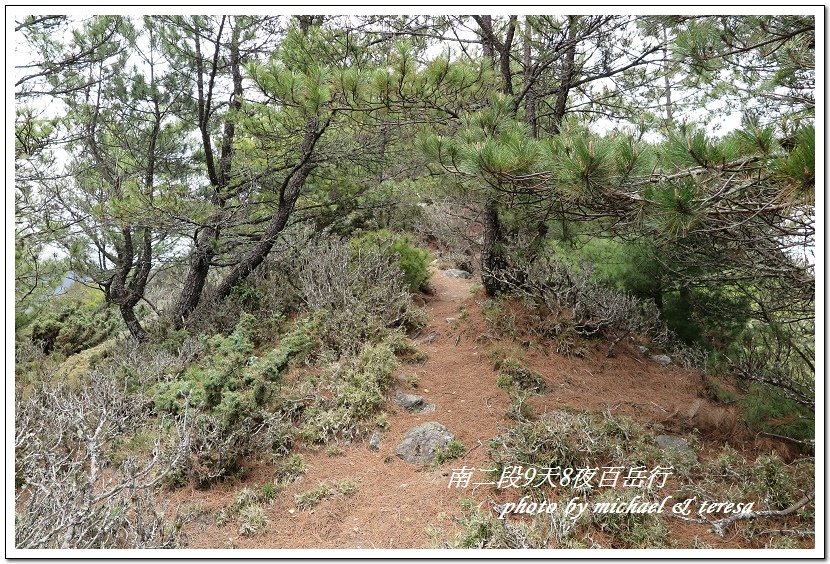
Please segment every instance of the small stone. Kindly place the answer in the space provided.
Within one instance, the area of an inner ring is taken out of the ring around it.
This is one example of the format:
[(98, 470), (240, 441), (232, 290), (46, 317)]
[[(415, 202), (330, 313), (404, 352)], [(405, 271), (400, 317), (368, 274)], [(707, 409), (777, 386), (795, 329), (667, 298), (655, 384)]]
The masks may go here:
[(405, 393), (399, 390), (395, 394), (395, 402), (402, 407), (409, 410), (416, 410), (422, 407), (424, 403), (423, 397), (418, 395)]
[(458, 269), (449, 269), (444, 271), (445, 276), (453, 278), (460, 278), (467, 279), (471, 278), (471, 274), (466, 271)]
[(436, 331), (434, 331), (424, 338), (420, 340), (420, 344), (430, 344), (434, 342), (438, 336), (440, 334)]
[(380, 448), (381, 440), (381, 436), (378, 431), (374, 431), (371, 436), (369, 442), (369, 450), (377, 452)]
[(658, 435), (655, 439), (656, 443), (664, 450), (671, 450), (680, 453), (686, 453), (692, 456), (697, 461), (697, 455), (684, 438), (678, 436), (668, 435)]
[(427, 422), (410, 429), (396, 449), (397, 457), (414, 464), (429, 464), (434, 458), (436, 453), (454, 439), (454, 435), (443, 425), (437, 422)]
[(664, 367), (668, 366), (672, 361), (670, 357), (666, 355), (652, 355), (651, 360), (659, 364)]
[(646, 356), (649, 352), (649, 348), (641, 345), (636, 347), (638, 348), (637, 349), (642, 356)]
[(446, 321), (448, 324), (452, 324), (457, 319), (454, 317), (448, 317), (447, 316)]

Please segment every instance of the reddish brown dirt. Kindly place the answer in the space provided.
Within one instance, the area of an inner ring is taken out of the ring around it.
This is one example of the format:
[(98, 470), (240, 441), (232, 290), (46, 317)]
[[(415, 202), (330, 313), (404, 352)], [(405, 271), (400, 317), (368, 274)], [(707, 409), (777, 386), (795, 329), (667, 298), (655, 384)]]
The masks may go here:
[[(188, 486), (171, 494), (171, 505), (198, 504), (203, 513), (184, 526), (187, 548), (418, 548), (439, 547), (459, 530), (451, 517), (459, 515), (459, 500), (467, 497), (481, 503), (493, 495), (488, 487), (449, 488), (450, 471), (463, 466), (487, 468), (487, 442), (513, 423), (504, 416), (510, 402), (507, 393), (496, 386), (496, 374), (486, 352), (500, 341), (479, 337), (489, 333), (481, 313), (481, 296), (470, 295), (470, 282), (435, 272), (431, 282), (435, 292), (425, 300), (430, 322), (417, 341), (436, 331), (435, 341), (418, 345), (430, 357), (424, 364), (399, 366), (395, 388), (422, 395), (437, 407), (434, 413), (411, 414), (390, 401), (389, 428), (382, 436), (380, 452), (369, 451), (366, 442), (342, 445), (343, 455), (331, 457), (324, 450), (300, 450), (307, 466), (306, 475), (264, 506), (268, 522), (265, 529), (249, 537), (238, 534), (239, 521), (232, 520), (218, 528), (214, 516), (219, 509), (229, 506), (243, 487), (256, 487), (273, 479), (274, 466), (252, 461), (243, 480), (231, 481), (200, 492)], [(702, 424), (705, 439), (736, 430), (736, 417), (702, 398), (703, 383), (699, 374), (675, 367), (662, 368), (621, 348), (615, 358), (605, 358), (604, 350), (592, 351), (583, 359), (570, 359), (545, 350), (524, 350), (523, 361), (544, 376), (548, 391), (531, 402), (535, 414), (568, 406), (574, 409), (628, 414), (646, 424), (659, 422), (666, 428), (682, 431)], [(469, 450), (465, 456), (436, 468), (418, 468), (395, 457), (395, 448), (407, 430), (424, 421), (436, 421), (446, 425)], [(353, 497), (332, 497), (308, 511), (295, 510), (294, 495), (324, 482), (331, 483), (351, 479), (359, 485)], [(715, 538), (703, 525), (678, 522), (672, 527), (672, 536), (688, 547), (696, 535), (717, 547), (738, 547), (740, 542)], [(404, 377), (415, 374), (419, 380), (414, 391)], [(462, 310), (467, 312), (465, 319), (458, 319)], [(445, 318), (457, 318), (450, 324)]]

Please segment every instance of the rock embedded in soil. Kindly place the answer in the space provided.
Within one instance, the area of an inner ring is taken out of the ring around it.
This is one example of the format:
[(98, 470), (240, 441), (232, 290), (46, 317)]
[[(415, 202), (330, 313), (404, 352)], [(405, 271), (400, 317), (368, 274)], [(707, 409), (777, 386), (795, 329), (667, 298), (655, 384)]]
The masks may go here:
[(420, 408), (424, 404), (424, 400), (422, 396), (418, 395), (405, 393), (399, 390), (395, 394), (395, 400), (397, 404), (406, 409), (413, 410)]
[(670, 357), (666, 355), (652, 355), (651, 360), (659, 364), (664, 367), (668, 366), (672, 361)]
[(467, 279), (471, 278), (471, 274), (466, 271), (458, 269), (448, 269), (444, 271), (445, 276), (453, 278), (460, 278)]
[(687, 453), (697, 459), (697, 455), (684, 438), (678, 436), (668, 435), (659, 435), (654, 439), (660, 447), (665, 450), (671, 450), (680, 453)]
[(374, 431), (371, 436), (369, 442), (368, 446), (369, 450), (377, 452), (380, 448), (381, 440), (381, 436), (378, 431)]
[(419, 344), (432, 344), (440, 334), (436, 331), (432, 331), (429, 335), (419, 341)]
[(437, 452), (454, 439), (454, 435), (443, 425), (437, 422), (427, 422), (410, 429), (396, 449), (396, 453), (399, 458), (414, 464), (428, 464), (432, 462)]
[(426, 403), (423, 397), (419, 395), (406, 393), (399, 390), (395, 394), (395, 402), (402, 407), (412, 412), (430, 412), (435, 411), (435, 405)]

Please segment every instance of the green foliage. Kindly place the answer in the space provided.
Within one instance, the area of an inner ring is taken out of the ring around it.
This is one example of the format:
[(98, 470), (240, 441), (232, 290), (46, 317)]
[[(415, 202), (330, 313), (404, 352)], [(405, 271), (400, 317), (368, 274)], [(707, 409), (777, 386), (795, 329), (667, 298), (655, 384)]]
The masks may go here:
[[(621, 543), (623, 548), (669, 548), (669, 531), (661, 514), (633, 513), (595, 512), (592, 520), (599, 530), (605, 532)], [(641, 490), (629, 488), (621, 491), (617, 490), (607, 490), (593, 499), (597, 503), (621, 503), (626, 504), (636, 496), (642, 494)]]
[(384, 340), (388, 343), (396, 357), (407, 364), (423, 364), (428, 359), (428, 355), (418, 348), (412, 340), (407, 337), (400, 331), (396, 331), (389, 334), (389, 336)]
[(815, 414), (805, 407), (785, 397), (781, 391), (771, 386), (752, 383), (746, 396), (739, 401), (745, 421), (754, 429), (765, 431), (794, 438), (798, 440), (812, 440), (815, 436)]
[(309, 351), (315, 342), (312, 336), (313, 322), (302, 318), (281, 340), (279, 346), (258, 357), (254, 355), (253, 337), (256, 330), (257, 319), (249, 314), (243, 314), (233, 332), (227, 336), (216, 335), (206, 340), (206, 357), (198, 363), (190, 365), (180, 378), (157, 384), (155, 397), (156, 409), (160, 411), (177, 411), (185, 399), (189, 405), (206, 411), (219, 417), (228, 424), (232, 424), (245, 417), (256, 413), (272, 395), (274, 386), (279, 384), (291, 361), (300, 358)]
[(298, 454), (294, 454), (285, 459), (279, 464), (275, 473), (274, 483), (281, 487), (284, 487), (300, 478), (306, 471), (306, 466), (302, 456)]
[(49, 311), (41, 314), (31, 325), (31, 341), (42, 343), (43, 350), (47, 353), (55, 351), (68, 356), (98, 345), (124, 327), (116, 310), (105, 303), (100, 293), (76, 283), (63, 295), (51, 299)]
[(243, 536), (250, 536), (255, 534), (265, 528), (267, 524), (267, 520), (263, 508), (257, 504), (245, 505), (240, 511), (239, 516), (241, 523), (239, 529), (239, 534)]
[(346, 497), (352, 496), (357, 490), (357, 484), (353, 480), (345, 479), (332, 485), (322, 482), (314, 488), (300, 493), (295, 496), (295, 502), (298, 509), (302, 511), (313, 508), (322, 501), (339, 495)]
[[(233, 332), (227, 336), (217, 335), (205, 340), (206, 352), (204, 358), (188, 366), (178, 378), (157, 383), (154, 392), (154, 401), (157, 412), (179, 412), (187, 408), (195, 408), (200, 413), (195, 418), (191, 474), (200, 485), (206, 485), (216, 479), (229, 475), (239, 467), (240, 459), (254, 448), (258, 441), (276, 455), (286, 453), (293, 441), (293, 431), (283, 419), (270, 416), (265, 411), (267, 404), (274, 396), (291, 361), (303, 357), (315, 342), (309, 333), (311, 323), (301, 319), (283, 338), (278, 347), (259, 357), (254, 355), (253, 337), (256, 331), (256, 319), (248, 314), (243, 314)], [(255, 430), (260, 430), (261, 438), (254, 437)]]
[(529, 369), (516, 359), (511, 357), (503, 359), (499, 364), (499, 374), (497, 380), (497, 385), (502, 388), (508, 389), (514, 386), (520, 390), (529, 391), (539, 393), (543, 391), (545, 386), (544, 382), (539, 374)]
[(453, 439), (444, 446), (436, 451), (433, 461), (433, 465), (438, 466), (448, 461), (462, 457), (467, 451), (466, 447), (459, 441)]
[(528, 528), (523, 522), (513, 525), (506, 520), (499, 520), (489, 512), (483, 510), (470, 499), (462, 499), (460, 503), (461, 507), (461, 515), (458, 522), (462, 530), (452, 544), (458, 548), (529, 548), (526, 544), (526, 539), (530, 536)]
[(367, 232), (351, 241), (352, 249), (356, 252), (362, 252), (366, 249), (376, 249), (387, 255), (396, 255), (398, 264), (404, 274), (404, 278), (411, 291), (422, 289), (429, 278), (428, 266), (430, 259), (429, 252), (414, 246), (409, 235), (397, 235), (384, 229), (377, 231)]
[(802, 203), (813, 204), (815, 200), (815, 130), (813, 125), (799, 129), (793, 136), (794, 147), (787, 155), (777, 160), (774, 164), (773, 169), (776, 175), (786, 184), (785, 201), (794, 204)]
[(653, 206), (653, 214), (649, 217), (658, 232), (671, 239), (684, 237), (695, 225), (701, 214), (697, 198), (697, 188), (693, 182), (685, 180), (680, 180), (675, 182), (648, 188), (644, 192), (644, 196)]
[[(630, 466), (668, 464), (674, 465), (676, 473), (686, 473), (695, 463), (687, 457), (671, 451), (663, 451), (657, 447), (652, 436), (638, 423), (628, 417), (557, 411), (547, 413), (534, 421), (524, 421), (490, 441), (489, 456), (494, 463), (498, 473), (507, 466), (519, 466), (542, 468), (552, 466), (572, 468), (601, 466), (613, 463)], [(539, 488), (532, 488), (527, 491), (535, 491)]]
[(577, 265), (587, 263), (592, 265), (594, 275), (602, 282), (617, 289), (626, 291), (642, 299), (653, 299), (661, 290), (660, 284), (663, 271), (654, 254), (654, 249), (644, 241), (630, 242), (607, 238), (590, 238), (577, 244), (576, 249), (565, 245), (556, 245), (555, 252), (565, 260)]
[(295, 503), (298, 509), (302, 511), (313, 508), (323, 500), (334, 496), (336, 492), (328, 485), (324, 483), (320, 483), (318, 486), (300, 493), (295, 496)]
[[(366, 431), (384, 403), (386, 394), (392, 382), (392, 373), (397, 364), (392, 348), (386, 343), (364, 345), (357, 357), (343, 359), (325, 368), (314, 403), (303, 411), (300, 435), (310, 443), (322, 443), (337, 437), (352, 438)], [(324, 389), (329, 397), (322, 395)]]

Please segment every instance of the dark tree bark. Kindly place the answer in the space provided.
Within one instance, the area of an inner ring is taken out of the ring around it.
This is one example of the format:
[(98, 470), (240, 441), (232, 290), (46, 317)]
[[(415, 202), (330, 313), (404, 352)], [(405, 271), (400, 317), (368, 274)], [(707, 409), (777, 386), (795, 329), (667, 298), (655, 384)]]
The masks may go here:
[[(198, 119), (208, 176), (213, 188), (211, 199), (218, 209), (209, 219), (207, 224), (198, 229), (195, 238), (195, 245), (189, 260), (189, 267), (172, 314), (174, 327), (182, 328), (199, 303), (210, 271), (211, 262), (215, 255), (216, 244), (221, 234), (222, 224), (225, 217), (224, 208), (228, 195), (225, 191), (231, 178), (233, 159), (233, 142), (235, 134), (235, 126), (232, 115), (225, 119), (218, 168), (214, 155), (209, 132), (209, 118), (212, 111), (212, 101), (214, 82), (220, 59), (221, 37), (225, 22), (223, 16), (215, 41), (215, 46), (207, 86), (204, 81), (205, 72), (198, 29), (194, 36), (194, 44), (196, 55), (197, 85), (198, 101), (197, 105)], [(234, 109), (240, 109), (243, 94), (239, 45), (239, 30), (237, 26), (232, 33), (230, 48), (230, 66), (234, 88), (230, 105)]]
[(525, 101), (526, 120), (528, 125), (531, 138), (538, 139), (537, 99), (534, 92), (530, 86), (535, 80), (532, 69), (532, 45), (533, 33), (530, 23), (526, 18), (525, 22), (523, 51), (524, 83), (528, 89), (526, 94)]
[(329, 125), (331, 117), (320, 127), (317, 118), (310, 118), (306, 126), (306, 132), (303, 139), (301, 159), (286, 178), (281, 189), (278, 209), (271, 219), (262, 237), (256, 246), (244, 257), (238, 262), (219, 284), (215, 292), (215, 296), (220, 299), (227, 297), (235, 286), (244, 279), (263, 262), (272, 249), (279, 235), (285, 227), (288, 221), (307, 178), (315, 166), (311, 160), (317, 142)]
[[(483, 240), (481, 248), (481, 258), (482, 282), (487, 296), (494, 297), (503, 291), (502, 283), (506, 262), (503, 255), (504, 240), (498, 213), (499, 203), (495, 197), (491, 197), (485, 205), (484, 214), (484, 226)], [(513, 95), (512, 76), (510, 65), (511, 51), (517, 23), (517, 16), (511, 16), (508, 22), (508, 26), (503, 43), (496, 37), (492, 25), (492, 18), (488, 16), (473, 16), (481, 30), (481, 36), (482, 46), (485, 56), (493, 56), (495, 51), (499, 58), (499, 69), (502, 80), (502, 93)]]
[(567, 101), (570, 90), (574, 72), (574, 64), (577, 41), (577, 28), (578, 16), (568, 16), (568, 33), (567, 46), (561, 79), (554, 108), (554, 113), (552, 117), (551, 134), (556, 135), (560, 132), (561, 122), (566, 112), (567, 105)]
[(504, 269), (506, 265), (502, 252), (502, 241), (503, 237), (497, 203), (490, 200), (485, 206), (484, 213), (484, 229), (481, 259), (482, 282), (487, 296), (492, 297), (499, 295), (503, 289), (502, 278)]
[[(317, 142), (331, 123), (333, 114), (323, 123), (316, 117), (309, 118), (304, 133), (299, 160), (284, 180), (280, 190), (278, 207), (260, 240), (248, 253), (237, 262), (216, 288), (214, 296), (220, 300), (228, 296), (234, 287), (250, 275), (265, 259), (271, 251), (279, 235), (287, 224), (305, 182), (315, 166), (312, 159)], [(307, 34), (311, 25), (319, 25), (321, 20), (312, 17), (300, 16), (299, 21), (303, 34)]]

